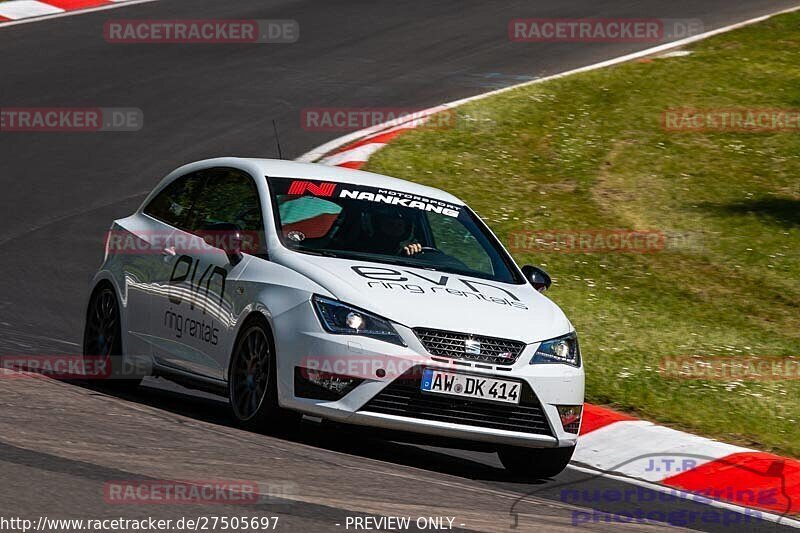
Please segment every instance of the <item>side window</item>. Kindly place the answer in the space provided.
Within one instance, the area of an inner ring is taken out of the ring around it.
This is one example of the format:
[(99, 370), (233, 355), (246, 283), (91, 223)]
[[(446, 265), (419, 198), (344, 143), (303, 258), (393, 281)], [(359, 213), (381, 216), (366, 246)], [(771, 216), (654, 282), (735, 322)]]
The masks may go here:
[(262, 213), (257, 187), (251, 176), (239, 170), (228, 168), (215, 168), (203, 172), (206, 179), (193, 204), (187, 224), (187, 231), (203, 236), (207, 241), (215, 236), (219, 224), (235, 224), (242, 232), (242, 251), (256, 255), (266, 253), (265, 237)]
[(188, 175), (178, 178), (162, 190), (144, 209), (145, 213), (172, 226), (184, 229), (195, 197), (203, 182), (204, 178), (198, 173), (193, 173)]
[(257, 189), (253, 179), (249, 175), (238, 170), (225, 168), (206, 171), (207, 179), (193, 205), (187, 230), (194, 232), (208, 229), (219, 223), (234, 223), (242, 230), (250, 232), (263, 231), (263, 218)]

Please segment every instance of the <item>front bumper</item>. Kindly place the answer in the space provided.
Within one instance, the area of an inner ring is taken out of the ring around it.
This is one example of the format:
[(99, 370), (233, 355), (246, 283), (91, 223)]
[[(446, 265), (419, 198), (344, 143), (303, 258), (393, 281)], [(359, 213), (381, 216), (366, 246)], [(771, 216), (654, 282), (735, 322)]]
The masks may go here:
[[(515, 364), (506, 366), (488, 365), (465, 361), (448, 361), (441, 357), (432, 358), (411, 330), (395, 323), (395, 327), (408, 346), (404, 347), (365, 337), (331, 334), (322, 330), (310, 304), (299, 306), (279, 317), (275, 317), (279, 391), (279, 402), (284, 407), (334, 421), (464, 440), (528, 447), (574, 446), (578, 435), (564, 431), (557, 409), (557, 405), (582, 405), (584, 398), (584, 369), (561, 364), (528, 364), (538, 344), (527, 345)], [(429, 394), (423, 401), (411, 392), (423, 368), (436, 368), (523, 382), (527, 397), (523, 395), (520, 408), (513, 413), (507, 405), (482, 402), (479, 409), (464, 403), (475, 401)], [(320, 399), (295, 391), (297, 376), (308, 368), (357, 378), (361, 380), (340, 399)], [(388, 397), (400, 402), (392, 410), (384, 400)], [(404, 400), (409, 407), (407, 413), (397, 409)], [(486, 412), (487, 424), (482, 424), (477, 417)], [(282, 331), (293, 331), (288, 335), (281, 335)], [(436, 399), (434, 405), (425, 400)]]

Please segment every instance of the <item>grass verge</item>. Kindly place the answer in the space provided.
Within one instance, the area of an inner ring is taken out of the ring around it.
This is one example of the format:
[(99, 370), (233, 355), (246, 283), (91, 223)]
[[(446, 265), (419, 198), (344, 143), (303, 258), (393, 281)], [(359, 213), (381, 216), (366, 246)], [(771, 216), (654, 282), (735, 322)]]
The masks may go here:
[[(549, 296), (567, 312), (580, 334), (587, 370), (587, 400), (609, 405), (667, 425), (727, 441), (800, 457), (800, 380), (692, 379), (667, 375), (660, 368), (663, 358), (688, 356), (703, 362), (716, 357), (772, 357), (796, 363), (800, 354), (800, 129), (786, 132), (673, 132), (661, 127), (662, 112), (678, 108), (800, 108), (800, 14), (788, 14), (687, 47), (691, 55), (634, 62), (514, 90), (458, 108), (457, 127), (449, 130), (418, 130), (401, 137), (372, 158), (367, 169), (449, 190), (473, 206), (514, 252), (517, 262), (544, 265), (556, 280)], [(551, 230), (577, 231), (583, 235), (610, 229), (652, 230), (665, 237), (663, 249), (649, 253), (589, 252), (563, 253), (546, 244), (517, 240), (516, 232)]]

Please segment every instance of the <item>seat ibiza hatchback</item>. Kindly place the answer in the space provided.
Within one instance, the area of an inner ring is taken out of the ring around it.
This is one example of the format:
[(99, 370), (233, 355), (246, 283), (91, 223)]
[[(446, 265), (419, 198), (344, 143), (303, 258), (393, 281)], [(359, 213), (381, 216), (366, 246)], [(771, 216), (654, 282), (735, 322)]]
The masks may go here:
[(194, 387), (227, 395), (234, 417), (247, 426), (281, 425), (299, 413), (334, 421), (482, 443), (496, 449), (504, 466), (522, 475), (544, 477), (560, 473), (572, 456), (580, 426), (584, 394), (584, 374), (576, 332), (562, 311), (541, 293), (551, 284), (547, 273), (534, 266), (518, 267), (493, 233), (463, 201), (440, 190), (372, 173), (285, 161), (223, 158), (183, 166), (165, 177), (133, 215), (115, 221), (108, 234), (104, 261), (93, 280), (86, 318), (83, 354), (107, 361), (119, 383), (139, 383), (134, 367)]

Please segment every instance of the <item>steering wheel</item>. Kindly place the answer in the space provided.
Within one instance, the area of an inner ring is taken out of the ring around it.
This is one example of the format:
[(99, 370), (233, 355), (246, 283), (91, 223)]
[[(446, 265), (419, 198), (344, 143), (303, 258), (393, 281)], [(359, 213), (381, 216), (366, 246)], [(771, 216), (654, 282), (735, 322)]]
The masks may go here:
[(412, 257), (427, 256), (428, 260), (437, 265), (467, 270), (470, 270), (462, 261), (448, 254), (437, 248), (430, 246), (423, 246), (420, 252)]
[(442, 254), (444, 253), (440, 250), (434, 247), (428, 246), (423, 246), (421, 249), (420, 254), (429, 253), (435, 253)]
[(414, 254), (405, 255), (402, 248), (398, 253), (401, 255), (409, 257), (419, 257), (426, 254), (443, 254), (443, 252), (434, 247), (428, 246), (422, 246), (420, 251)]

